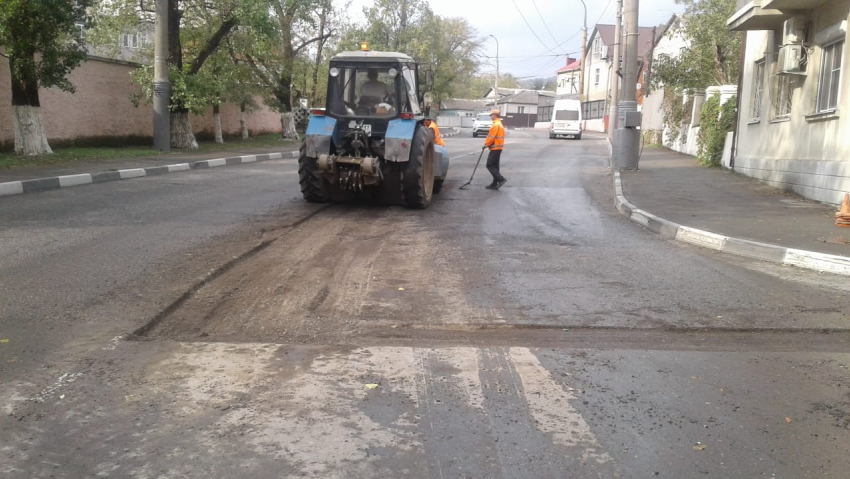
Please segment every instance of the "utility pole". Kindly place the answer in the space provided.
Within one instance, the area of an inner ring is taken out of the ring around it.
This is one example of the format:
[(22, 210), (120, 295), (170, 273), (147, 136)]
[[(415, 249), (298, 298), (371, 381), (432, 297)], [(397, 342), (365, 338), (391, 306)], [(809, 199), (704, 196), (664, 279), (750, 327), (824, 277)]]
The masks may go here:
[(579, 100), (584, 102), (584, 87), (586, 47), (587, 39), (587, 8), (584, 0), (580, 0), (584, 8), (584, 19), (582, 33), (582, 41), (580, 65), (579, 94)]
[(154, 115), (153, 121), (154, 141), (154, 148), (164, 152), (170, 152), (170, 85), (167, 59), (168, 55), (168, 0), (156, 0), (155, 40), (154, 65), (153, 103)]
[(632, 170), (638, 168), (640, 136), (641, 113), (637, 111), (636, 89), (638, 74), (638, 41), (639, 37), (638, 18), (639, 0), (626, 0), (624, 11), (625, 35), (624, 68), (625, 72), (624, 77), (623, 96), (619, 104), (619, 117), (618, 128), (615, 134), (615, 143), (614, 148), (616, 160), (614, 166), (618, 169)]
[(608, 137), (613, 143), (615, 136), (615, 130), (617, 129), (618, 121), (619, 81), (621, 62), (622, 22), (623, 0), (617, 0), (616, 20), (611, 71), (609, 84), (610, 94)]
[(498, 109), (499, 91), (498, 92), (499, 72), (499, 44), (498, 39), (492, 34), (488, 36), (493, 37), (496, 42), (496, 74), (494, 90), (494, 104), (496, 109)]

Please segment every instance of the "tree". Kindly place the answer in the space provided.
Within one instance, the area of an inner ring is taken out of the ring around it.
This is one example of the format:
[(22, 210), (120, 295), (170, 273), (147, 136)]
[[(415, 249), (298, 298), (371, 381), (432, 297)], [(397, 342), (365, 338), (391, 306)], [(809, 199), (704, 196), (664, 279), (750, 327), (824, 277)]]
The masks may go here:
[(357, 48), (360, 41), (368, 41), (373, 50), (393, 51), (408, 54), (419, 62), (420, 70), (431, 69), (435, 74), (435, 82), (432, 93), (436, 101), (446, 98), (460, 96), (466, 92), (479, 66), (478, 51), (482, 42), (474, 28), (464, 18), (446, 18), (434, 14), (427, 2), (412, 0), (377, 0), (372, 7), (364, 8), (365, 23), (349, 30), (340, 43), (342, 49)]
[(685, 89), (703, 89), (712, 85), (732, 84), (737, 82), (741, 42), (739, 33), (729, 31), (726, 24), (727, 19), (735, 13), (737, 4), (735, 0), (676, 0), (677, 4), (685, 5), (686, 9), (681, 22), (673, 27), (691, 44), (679, 56), (662, 55), (654, 62), (651, 83), (654, 88), (663, 87), (681, 91)]
[[(218, 62), (216, 72), (204, 67), (217, 53), (228, 37), (241, 25), (251, 25), (268, 18), (267, 0), (168, 0), (169, 43), (168, 47), (169, 77), (172, 89), (170, 101), (171, 123), (171, 145), (176, 148), (193, 149), (198, 147), (190, 121), (190, 113), (202, 114), (210, 104), (215, 108), (221, 101), (216, 99), (215, 89), (221, 90), (219, 77), (228, 74), (229, 62)], [(108, 48), (113, 45), (119, 34), (153, 23), (152, 2), (136, 0), (101, 0), (98, 5), (99, 30), (91, 36), (98, 41), (98, 47)], [(153, 71), (148, 60), (148, 65), (134, 72), (133, 78), (142, 91), (133, 100), (138, 104), (151, 102), (153, 93), (152, 76)], [(150, 47), (144, 53), (150, 61), (153, 55)]]
[(299, 72), (306, 80), (309, 61), (304, 57), (308, 47), (317, 42), (325, 40), (334, 35), (334, 31), (329, 29), (317, 35), (316, 10), (327, 6), (326, 0), (269, 0), (271, 12), (270, 21), (265, 29), (246, 30), (238, 42), (234, 41), (237, 50), (235, 54), (243, 58), (252, 69), (256, 79), (267, 91), (266, 99), (268, 104), (277, 109), (281, 116), (282, 137), (286, 139), (298, 140), (293, 111), (293, 98), (299, 90), (293, 91), (293, 85)]
[(74, 92), (74, 85), (66, 78), (87, 56), (84, 39), (79, 35), (77, 23), (85, 21), (87, 0), (3, 0), (0, 4), (0, 45), (5, 51), (4, 56), (8, 59), (11, 72), (13, 119), (15, 134), (15, 152), (20, 155), (52, 154), (47, 138), (40, 106), (39, 88), (56, 87), (67, 92)]

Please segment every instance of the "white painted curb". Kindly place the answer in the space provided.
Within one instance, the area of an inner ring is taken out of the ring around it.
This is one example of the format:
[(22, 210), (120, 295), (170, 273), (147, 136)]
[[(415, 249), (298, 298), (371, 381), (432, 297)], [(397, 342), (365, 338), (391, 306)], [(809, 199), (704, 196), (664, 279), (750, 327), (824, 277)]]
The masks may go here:
[(738, 238), (730, 237), (681, 225), (659, 217), (638, 208), (629, 202), (623, 193), (621, 172), (613, 171), (613, 184), (615, 192), (615, 206), (627, 218), (656, 233), (674, 240), (717, 251), (800, 268), (846, 276), (850, 276), (850, 258), (846, 257), (790, 248)]

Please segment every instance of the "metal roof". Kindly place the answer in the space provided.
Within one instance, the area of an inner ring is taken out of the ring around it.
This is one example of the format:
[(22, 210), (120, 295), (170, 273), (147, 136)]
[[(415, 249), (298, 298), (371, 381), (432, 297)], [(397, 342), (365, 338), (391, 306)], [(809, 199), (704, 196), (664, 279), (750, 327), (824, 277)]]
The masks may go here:
[(342, 52), (334, 56), (331, 60), (369, 61), (374, 60), (392, 60), (408, 62), (412, 62), (415, 60), (408, 55), (402, 53), (396, 52), (366, 51), (351, 51), (347, 52)]

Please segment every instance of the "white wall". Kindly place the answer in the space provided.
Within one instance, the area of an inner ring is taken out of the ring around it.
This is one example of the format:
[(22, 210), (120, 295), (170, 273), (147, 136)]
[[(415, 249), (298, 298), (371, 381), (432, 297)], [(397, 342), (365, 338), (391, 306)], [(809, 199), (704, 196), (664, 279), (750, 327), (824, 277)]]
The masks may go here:
[[(847, 32), (841, 32), (838, 38), (844, 39), (839, 101), (837, 114), (815, 116), (820, 79), (823, 45), (816, 43), (820, 33), (842, 21), (850, 21), (850, 2), (835, 0), (813, 10), (809, 21), (810, 27), (809, 38), (816, 40), (810, 46), (805, 76), (798, 77), (796, 86), (793, 90), (791, 113), (787, 118), (776, 118), (774, 114), (775, 88), (778, 77), (774, 75), (777, 45), (772, 31), (747, 32), (747, 47), (744, 63), (744, 82), (742, 90), (738, 130), (738, 140), (734, 170), (762, 180), (774, 186), (794, 191), (806, 197), (825, 202), (838, 204), (850, 189), (850, 97), (850, 52)], [(760, 118), (753, 118), (755, 61), (766, 60), (766, 75), (762, 97)]]
[(557, 78), (557, 86), (556, 95), (575, 94), (577, 93), (580, 85), (580, 70), (575, 70), (573, 71), (558, 73)]
[[(652, 91), (644, 97), (642, 109), (643, 114), (642, 125), (642, 129), (647, 130), (660, 130), (664, 129), (662, 108), (664, 92), (662, 88)], [(682, 48), (687, 48), (689, 42), (673, 25), (667, 31), (655, 47), (653, 53), (653, 66), (661, 55), (667, 55), (671, 57), (678, 57), (681, 53)]]

